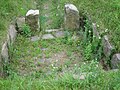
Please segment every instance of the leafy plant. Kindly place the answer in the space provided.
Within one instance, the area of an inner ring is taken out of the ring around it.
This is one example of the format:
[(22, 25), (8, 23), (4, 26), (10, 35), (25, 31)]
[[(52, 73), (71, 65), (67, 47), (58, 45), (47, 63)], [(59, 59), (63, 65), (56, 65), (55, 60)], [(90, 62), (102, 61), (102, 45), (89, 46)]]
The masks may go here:
[(22, 35), (24, 35), (26, 37), (30, 37), (32, 34), (30, 27), (26, 24), (24, 24), (22, 28)]

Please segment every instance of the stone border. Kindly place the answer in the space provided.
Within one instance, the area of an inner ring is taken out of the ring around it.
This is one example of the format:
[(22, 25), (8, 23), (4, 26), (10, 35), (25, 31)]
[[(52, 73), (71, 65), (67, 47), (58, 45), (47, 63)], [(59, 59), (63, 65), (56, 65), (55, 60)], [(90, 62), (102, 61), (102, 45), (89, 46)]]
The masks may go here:
[(7, 65), (9, 64), (10, 60), (9, 49), (11, 46), (12, 44), (13, 46), (13, 42), (14, 43), (17, 36), (17, 32), (14, 24), (10, 24), (8, 30), (7, 37), (7, 41), (6, 39), (3, 45), (2, 44), (2, 49), (0, 55), (0, 67), (1, 69), (0, 76), (4, 76), (3, 77), (7, 76), (7, 74), (8, 74), (6, 70), (7, 70)]
[(103, 48), (103, 52), (104, 56), (103, 62), (106, 62), (106, 60), (109, 60), (110, 66), (108, 66), (112, 69), (118, 69), (119, 68), (120, 60), (120, 53), (115, 53), (115, 49), (113, 45), (111, 43), (108, 37), (108, 35), (104, 35), (103, 37), (100, 37), (100, 34), (97, 30), (97, 25), (94, 23), (92, 23), (93, 33), (94, 36), (98, 38), (97, 39), (101, 38), (102, 41), (101, 44)]

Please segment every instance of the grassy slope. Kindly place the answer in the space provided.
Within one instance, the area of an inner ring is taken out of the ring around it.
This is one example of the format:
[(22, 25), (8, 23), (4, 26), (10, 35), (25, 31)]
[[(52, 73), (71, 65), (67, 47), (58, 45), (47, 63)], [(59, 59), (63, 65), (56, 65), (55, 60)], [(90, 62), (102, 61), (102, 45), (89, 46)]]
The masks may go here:
[(27, 11), (28, 10), (32, 8), (34, 8), (35, 4), (34, 6), (33, 2), (34, 4), (34, 0), (10, 0), (4, 1), (6, 0), (1, 0), (0, 3), (0, 51), (1, 49), (1, 45), (5, 42), (6, 36), (8, 25), (9, 25), (11, 20), (14, 20), (16, 16), (18, 16), (25, 15), (25, 14)]

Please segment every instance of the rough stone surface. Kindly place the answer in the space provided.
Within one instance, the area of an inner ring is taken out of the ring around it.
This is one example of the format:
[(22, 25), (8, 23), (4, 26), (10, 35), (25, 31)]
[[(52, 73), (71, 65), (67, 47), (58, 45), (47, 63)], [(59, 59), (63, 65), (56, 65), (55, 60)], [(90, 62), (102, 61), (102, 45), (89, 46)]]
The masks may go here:
[(72, 4), (66, 4), (65, 7), (65, 15), (64, 19), (65, 29), (78, 29), (80, 24), (79, 21), (79, 16), (80, 18), (79, 13), (79, 12), (77, 8), (75, 8), (77, 7)]
[(44, 34), (42, 37), (42, 39), (54, 39), (55, 37), (51, 34)]
[(106, 57), (109, 57), (111, 55), (113, 50), (114, 50), (114, 48), (110, 43), (108, 38), (107, 35), (105, 35), (102, 40), (103, 48), (103, 52)]
[(93, 35), (98, 38), (100, 37), (100, 36), (97, 30), (96, 23), (92, 23), (93, 31)]
[(39, 31), (40, 27), (39, 20), (39, 10), (29, 10), (26, 15), (25, 19), (25, 23), (30, 26), (30, 27), (33, 33), (34, 32)]
[(36, 41), (40, 40), (40, 37), (38, 36), (34, 36), (29, 39), (32, 41)]
[(8, 39), (10, 39), (10, 43), (13, 44), (16, 38), (17, 34), (17, 32), (14, 25), (10, 25), (8, 31)]
[(65, 35), (63, 31), (58, 31), (54, 33), (54, 36), (58, 38), (66, 36)]
[(112, 69), (115, 69), (120, 68), (120, 53), (113, 55), (111, 62)]
[(25, 17), (19, 17), (18, 19), (17, 17), (16, 23), (17, 27), (17, 31), (20, 32), (22, 31), (22, 28), (25, 24)]
[(8, 47), (7, 42), (5, 42), (2, 47), (1, 56), (2, 62), (6, 63), (9, 62)]

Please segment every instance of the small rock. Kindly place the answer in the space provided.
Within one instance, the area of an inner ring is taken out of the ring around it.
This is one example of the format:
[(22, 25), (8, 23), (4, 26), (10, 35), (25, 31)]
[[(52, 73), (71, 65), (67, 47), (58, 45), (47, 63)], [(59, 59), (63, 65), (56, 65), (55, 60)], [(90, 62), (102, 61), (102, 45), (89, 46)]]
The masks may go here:
[(46, 48), (41, 48), (42, 51), (46, 51), (48, 49)]
[(120, 68), (120, 53), (113, 55), (111, 62), (112, 69), (116, 69)]
[(51, 34), (44, 34), (42, 37), (42, 39), (54, 39), (55, 37)]
[(38, 36), (34, 36), (30, 38), (32, 42), (33, 41), (37, 41), (40, 40), (40, 37)]
[(63, 31), (58, 31), (54, 33), (54, 36), (58, 38), (60, 37), (64, 37), (65, 35)]

